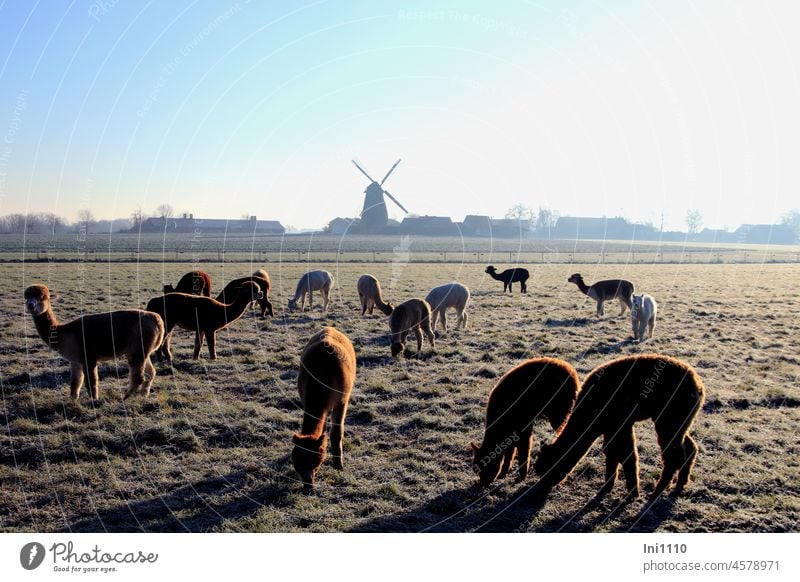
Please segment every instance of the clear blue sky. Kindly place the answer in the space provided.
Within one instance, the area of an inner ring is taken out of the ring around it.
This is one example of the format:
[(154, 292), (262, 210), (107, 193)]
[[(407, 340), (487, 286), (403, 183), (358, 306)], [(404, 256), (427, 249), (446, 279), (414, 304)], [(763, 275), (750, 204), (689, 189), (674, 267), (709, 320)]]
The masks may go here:
[(40, 2), (0, 1), (0, 213), (47, 211), (73, 218), (86, 207), (99, 218), (126, 217), (138, 206), (149, 212), (162, 202), (207, 218), (255, 214), (300, 227), (319, 227), (335, 216), (358, 214), (366, 181), (348, 161), (355, 157), (378, 179), (399, 156), (404, 160), (386, 185), (414, 214), (446, 214), (460, 220), (466, 212), (502, 215), (511, 204), (548, 205), (564, 214), (619, 215), (657, 222), (663, 209), (669, 227), (682, 228), (687, 208), (699, 208), (708, 227), (773, 221), (800, 200), (800, 87), (796, 2), (511, 1), (507, 2), (136, 2), (127, 0)]

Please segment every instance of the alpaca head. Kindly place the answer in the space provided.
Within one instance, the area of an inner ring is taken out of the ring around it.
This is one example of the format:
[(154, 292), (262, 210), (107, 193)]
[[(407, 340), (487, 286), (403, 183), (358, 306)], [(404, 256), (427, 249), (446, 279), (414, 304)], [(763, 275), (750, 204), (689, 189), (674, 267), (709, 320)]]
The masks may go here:
[(485, 451), (483, 445), (479, 446), (472, 442), (470, 444), (473, 454), (472, 467), (477, 476), (482, 487), (488, 487), (499, 475), (503, 458), (503, 451), (498, 451), (495, 449)]
[(632, 300), (631, 312), (633, 313), (638, 311), (643, 308), (643, 304), (644, 294), (638, 295), (633, 295)]
[(166, 294), (170, 293), (175, 292), (173, 285), (169, 284), (163, 286), (163, 293)]
[(295, 469), (304, 484), (304, 492), (308, 493), (312, 492), (315, 477), (318, 470), (325, 460), (326, 454), (327, 437), (324, 433), (318, 437), (311, 435), (303, 435), (295, 432), (292, 440), (295, 445), (292, 452), (292, 457)]
[(583, 278), (582, 277), (579, 273), (574, 273), (566, 280), (570, 283), (578, 284), (583, 282)]
[(489, 274), (493, 274), (496, 273), (496, 269), (494, 266), (490, 265), (491, 266), (487, 266), (485, 270), (485, 273)]
[(239, 290), (239, 296), (251, 302), (260, 300), (263, 296), (259, 286), (255, 283), (248, 281), (241, 286)]
[(396, 357), (403, 352), (404, 348), (403, 342), (399, 340), (393, 340), (391, 344), (391, 352), (393, 357)]
[(290, 311), (294, 311), (297, 307), (297, 300), (291, 297), (288, 301), (288, 308)]
[(34, 317), (40, 315), (50, 309), (50, 305), (51, 295), (47, 286), (41, 284), (37, 284), (28, 287), (24, 292), (26, 308)]
[(553, 443), (548, 444), (543, 444), (539, 454), (533, 464), (535, 472), (541, 477), (546, 477), (544, 476), (553, 471), (559, 459), (559, 453), (556, 447)]
[(394, 306), (390, 303), (386, 303), (384, 308), (382, 310), (385, 315), (391, 315), (394, 309)]

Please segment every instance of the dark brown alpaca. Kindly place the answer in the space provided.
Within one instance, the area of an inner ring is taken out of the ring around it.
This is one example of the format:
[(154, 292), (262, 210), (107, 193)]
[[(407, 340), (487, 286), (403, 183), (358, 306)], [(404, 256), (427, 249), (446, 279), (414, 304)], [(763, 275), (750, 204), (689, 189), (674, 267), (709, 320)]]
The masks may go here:
[(261, 311), (261, 317), (265, 317), (268, 313), (270, 317), (274, 317), (273, 306), (269, 299), (271, 284), (268, 273), (263, 269), (258, 269), (252, 276), (235, 279), (229, 282), (217, 297), (217, 301), (224, 303), (232, 301), (237, 295), (239, 290), (243, 284), (249, 282), (256, 283), (261, 290), (262, 296), (258, 301)]
[(677, 473), (673, 495), (679, 495), (688, 482), (698, 447), (688, 432), (705, 399), (703, 383), (692, 367), (676, 359), (661, 355), (642, 355), (619, 358), (594, 369), (585, 380), (572, 413), (557, 439), (551, 444), (544, 446), (534, 465), (543, 486), (550, 487), (562, 481), (586, 454), (597, 438), (603, 435), (606, 460), (606, 482), (599, 493), (604, 494), (612, 489), (617, 477), (618, 467), (622, 463), (629, 497), (639, 496), (638, 457), (633, 426), (637, 422), (652, 418), (662, 453), (663, 469), (651, 497), (655, 499), (667, 488)]
[(50, 292), (46, 286), (41, 284), (28, 287), (24, 293), (27, 311), (32, 315), (38, 333), (42, 340), (71, 364), (71, 398), (77, 401), (85, 376), (93, 399), (97, 400), (99, 395), (97, 362), (126, 356), (129, 367), (129, 386), (125, 398), (139, 390), (147, 397), (156, 373), (149, 356), (160, 346), (165, 334), (164, 323), (158, 315), (141, 310), (124, 310), (83, 316), (63, 324), (59, 323), (52, 311)]
[(164, 285), (163, 290), (164, 294), (168, 293), (177, 292), (211, 297), (211, 276), (205, 272), (199, 271), (193, 271), (183, 275), (176, 286), (169, 285)]
[(178, 293), (171, 293), (151, 299), (147, 305), (147, 310), (158, 314), (163, 318), (166, 332), (163, 343), (157, 353), (159, 359), (166, 358), (170, 363), (172, 359), (170, 344), (172, 332), (176, 325), (186, 330), (195, 331), (194, 359), (198, 358), (204, 339), (207, 339), (210, 359), (215, 359), (216, 332), (240, 318), (253, 301), (259, 299), (261, 295), (258, 285), (252, 282), (246, 282), (241, 287), (235, 299), (227, 305), (209, 297)]
[(343, 469), (343, 441), (344, 423), (350, 395), (355, 381), (356, 359), (353, 345), (346, 335), (331, 327), (326, 327), (310, 339), (301, 356), (298, 380), (298, 388), (304, 411), (301, 432), (294, 434), (292, 456), (295, 469), (303, 482), (305, 493), (312, 491), (315, 475), (325, 459), (327, 438), (324, 433), (327, 416), (331, 417), (330, 439), (334, 468)]
[(413, 331), (417, 341), (417, 357), (421, 351), (423, 331), (430, 344), (432, 349), (435, 350), (435, 338), (431, 328), (431, 308), (427, 301), (416, 298), (405, 301), (392, 310), (389, 321), (391, 334), (391, 354), (395, 357), (403, 352), (408, 334)]
[(528, 360), (508, 371), (498, 382), (490, 393), (486, 416), (486, 428), (481, 446), (470, 442), (473, 452), (473, 469), (477, 472), (481, 486), (487, 486), (498, 478), (505, 478), (518, 451), (519, 474), (518, 481), (525, 480), (529, 470), (534, 420), (545, 417), (556, 433), (567, 418), (574, 404), (579, 388), (578, 374), (570, 364), (558, 359), (543, 357)]

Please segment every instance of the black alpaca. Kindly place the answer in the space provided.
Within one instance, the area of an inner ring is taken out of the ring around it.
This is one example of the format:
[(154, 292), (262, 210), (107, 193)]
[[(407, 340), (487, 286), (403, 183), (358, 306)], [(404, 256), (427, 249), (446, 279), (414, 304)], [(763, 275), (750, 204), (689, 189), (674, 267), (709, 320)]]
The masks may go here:
[(504, 286), (503, 292), (507, 291), (512, 292), (512, 283), (519, 282), (521, 286), (521, 292), (526, 294), (527, 290), (526, 283), (529, 277), (529, 271), (523, 268), (518, 268), (508, 269), (498, 274), (496, 271), (495, 267), (490, 265), (486, 268), (485, 273), (489, 274), (492, 278), (503, 282)]

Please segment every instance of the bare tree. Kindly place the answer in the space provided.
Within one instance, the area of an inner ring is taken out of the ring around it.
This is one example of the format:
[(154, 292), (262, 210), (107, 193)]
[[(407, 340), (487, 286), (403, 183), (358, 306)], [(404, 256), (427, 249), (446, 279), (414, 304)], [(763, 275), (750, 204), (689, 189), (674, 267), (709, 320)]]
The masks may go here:
[(145, 220), (145, 216), (143, 211), (141, 207), (137, 207), (131, 214), (132, 228), (136, 229), (140, 229), (142, 224)]
[(548, 240), (550, 237), (550, 233), (551, 229), (554, 225), (554, 213), (550, 208), (539, 206), (536, 218), (535, 226), (537, 231), (542, 233), (546, 232)]
[(781, 218), (780, 224), (787, 226), (793, 230), (798, 237), (800, 237), (800, 209), (792, 209), (784, 214)]
[(686, 218), (687, 229), (689, 234), (694, 234), (699, 233), (701, 229), (703, 224), (703, 219), (701, 213), (696, 209), (691, 209), (687, 211)]
[(522, 221), (531, 220), (533, 215), (533, 212), (531, 208), (521, 203), (518, 203), (511, 207), (505, 214), (505, 218), (509, 219), (513, 219)]
[(83, 224), (87, 227), (92, 224), (96, 222), (95, 218), (93, 214), (89, 209), (83, 209), (78, 211), (78, 221)]
[(165, 203), (160, 205), (156, 209), (156, 215), (162, 219), (162, 220), (166, 220), (170, 218), (174, 217), (175, 213), (174, 208), (170, 205)]

